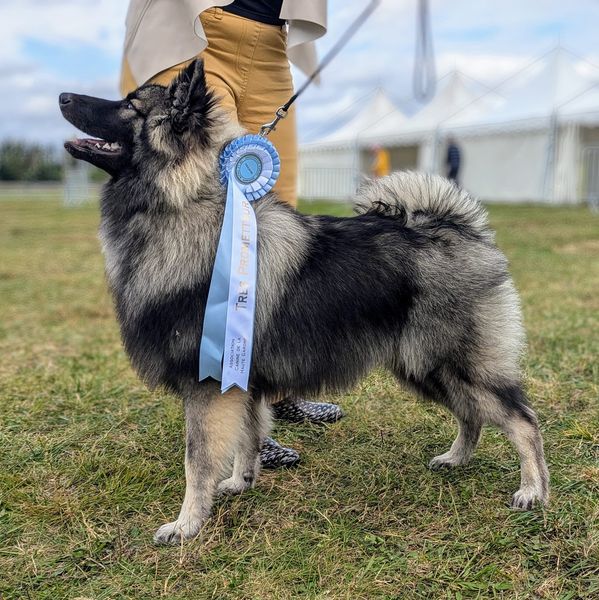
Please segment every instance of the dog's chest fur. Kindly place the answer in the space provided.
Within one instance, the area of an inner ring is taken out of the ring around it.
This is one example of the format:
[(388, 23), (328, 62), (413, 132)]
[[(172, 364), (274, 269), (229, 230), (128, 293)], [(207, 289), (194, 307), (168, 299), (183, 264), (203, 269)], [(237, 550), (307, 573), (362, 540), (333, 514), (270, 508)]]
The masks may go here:
[[(197, 199), (182, 207), (169, 207), (151, 187), (141, 191), (140, 187), (108, 186), (103, 197), (100, 237), (105, 258), (106, 275), (113, 295), (124, 344), (136, 370), (151, 386), (164, 383), (169, 371), (181, 374), (179, 368), (183, 363), (187, 372), (195, 372), (197, 365), (197, 350), (201, 333), (204, 312), (224, 211), (224, 196)], [(255, 206), (259, 225), (258, 297), (255, 332), (259, 336), (268, 326), (268, 322), (285, 288), (285, 282), (296, 273), (304, 259), (309, 236), (308, 229), (300, 216), (268, 197)], [(137, 200), (130, 194), (144, 194), (143, 205), (140, 196)]]

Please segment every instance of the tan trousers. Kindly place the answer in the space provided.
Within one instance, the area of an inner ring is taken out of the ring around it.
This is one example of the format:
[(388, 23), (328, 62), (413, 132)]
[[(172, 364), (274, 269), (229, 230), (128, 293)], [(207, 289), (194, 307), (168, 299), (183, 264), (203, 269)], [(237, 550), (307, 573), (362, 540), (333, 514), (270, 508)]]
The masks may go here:
[[(210, 45), (199, 55), (204, 61), (207, 84), (220, 96), (222, 105), (231, 111), (232, 115), (251, 133), (258, 133), (261, 125), (272, 120), (276, 109), (287, 101), (293, 92), (293, 84), (286, 52), (286, 32), (281, 27), (259, 23), (224, 11), (220, 8), (212, 8), (199, 15)], [(293, 106), (288, 115), (269, 136), (281, 156), (281, 173), (275, 187), (280, 198), (295, 207), (297, 201), (297, 140), (295, 110)], [(125, 58), (123, 62), (121, 78), (121, 90), (123, 97), (138, 87)], [(187, 63), (181, 63), (159, 73), (152, 78), (151, 82), (168, 85)]]

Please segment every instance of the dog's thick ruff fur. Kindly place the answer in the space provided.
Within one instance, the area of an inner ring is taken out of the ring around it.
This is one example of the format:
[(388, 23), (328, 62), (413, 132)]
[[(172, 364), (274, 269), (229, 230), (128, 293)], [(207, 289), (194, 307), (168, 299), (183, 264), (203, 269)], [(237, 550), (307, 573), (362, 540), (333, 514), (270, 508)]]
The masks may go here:
[[(311, 395), (348, 389), (377, 365), (390, 369), (398, 380), (422, 396), (447, 406), (459, 423), (459, 434), (448, 452), (431, 459), (431, 469), (466, 464), (475, 450), (483, 424), (498, 425), (515, 445), (521, 460), (521, 485), (511, 505), (525, 510), (548, 499), (548, 475), (536, 416), (525, 399), (519, 365), (524, 340), (519, 303), (503, 254), (496, 248), (483, 207), (469, 195), (441, 177), (405, 172), (365, 184), (358, 194), (359, 215), (352, 218), (302, 215), (279, 202), (273, 193), (254, 203), (258, 224), (258, 293), (250, 395), (234, 391), (223, 396), (214, 382), (197, 382), (198, 345), (225, 202), (225, 191), (218, 181), (218, 156), (225, 143), (242, 132), (221, 112), (205, 83), (201, 61), (192, 63), (169, 88), (146, 84), (120, 103), (69, 94), (60, 96), (64, 117), (86, 132), (120, 144), (101, 152), (94, 143), (70, 142), (65, 145), (73, 155), (103, 167), (113, 176), (103, 191), (101, 231), (107, 273), (126, 350), (136, 371), (152, 387), (163, 385), (184, 398), (187, 434), (185, 465), (187, 487), (179, 518), (157, 530), (156, 541), (173, 542), (199, 534), (217, 492), (238, 493), (255, 484), (260, 444), (269, 427), (269, 412), (262, 398), (275, 394)], [(235, 450), (232, 475), (222, 482), (222, 472)]]

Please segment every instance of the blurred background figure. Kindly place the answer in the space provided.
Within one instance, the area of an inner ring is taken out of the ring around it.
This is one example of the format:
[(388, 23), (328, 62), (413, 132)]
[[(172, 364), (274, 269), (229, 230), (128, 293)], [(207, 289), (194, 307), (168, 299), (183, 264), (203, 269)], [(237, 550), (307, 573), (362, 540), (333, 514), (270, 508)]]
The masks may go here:
[(390, 156), (388, 150), (387, 150), (381, 146), (372, 146), (373, 160), (371, 167), (372, 176), (377, 178), (386, 176), (390, 174)]
[(448, 144), (446, 161), (447, 171), (447, 177), (459, 185), (459, 174), (461, 162), (461, 150), (454, 137), (448, 137)]

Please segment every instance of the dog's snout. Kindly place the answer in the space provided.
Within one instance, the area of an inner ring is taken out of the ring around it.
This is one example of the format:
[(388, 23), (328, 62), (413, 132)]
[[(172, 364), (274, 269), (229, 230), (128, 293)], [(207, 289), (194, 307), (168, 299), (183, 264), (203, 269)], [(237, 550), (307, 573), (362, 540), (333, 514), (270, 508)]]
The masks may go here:
[(73, 95), (69, 93), (61, 93), (59, 97), (59, 102), (60, 106), (64, 106), (70, 104), (73, 100)]

